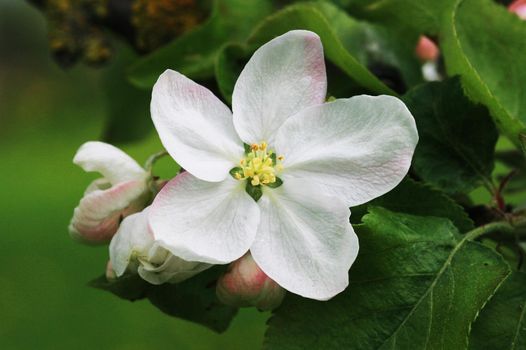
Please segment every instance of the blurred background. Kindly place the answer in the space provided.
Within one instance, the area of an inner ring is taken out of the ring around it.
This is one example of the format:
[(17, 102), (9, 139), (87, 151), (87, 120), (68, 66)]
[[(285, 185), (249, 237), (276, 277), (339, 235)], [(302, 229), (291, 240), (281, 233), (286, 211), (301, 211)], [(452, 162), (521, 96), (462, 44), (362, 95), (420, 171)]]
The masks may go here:
[[(181, 349), (244, 349), (261, 347), (267, 314), (251, 309), (242, 309), (227, 332), (219, 335), (201, 326), (164, 315), (146, 301), (127, 302), (105, 292), (88, 287), (87, 282), (103, 273), (108, 257), (107, 247), (90, 247), (75, 243), (68, 237), (67, 228), (72, 212), (87, 185), (97, 175), (85, 173), (71, 163), (73, 156), (82, 142), (103, 138), (108, 132), (107, 120), (109, 105), (106, 79), (119, 62), (97, 69), (81, 65), (62, 70), (50, 55), (46, 22), (41, 12), (22, 0), (0, 0), (0, 280), (0, 349), (146, 349), (158, 347)], [(155, 133), (150, 132), (138, 142), (117, 144), (142, 164), (150, 154), (162, 149)], [(164, 158), (157, 168), (161, 175), (168, 176), (176, 171), (174, 164)], [(121, 123), (116, 126), (125, 125), (129, 113), (123, 106)], [(144, 128), (149, 128), (150, 119), (146, 113)], [(128, 91), (127, 98), (134, 98)]]
[[(216, 7), (216, 18), (172, 48), (169, 56), (163, 56), (163, 45), (200, 24), (211, 12), (211, 0), (134, 0), (132, 9), (116, 6), (129, 0), (34, 0), (30, 3), (22, 0), (0, 0), (0, 315), (0, 349), (147, 349), (157, 347), (184, 349), (243, 349), (260, 348), (269, 314), (243, 308), (225, 334), (217, 334), (205, 327), (164, 315), (147, 301), (127, 302), (111, 294), (87, 286), (88, 282), (104, 273), (108, 255), (107, 246), (89, 247), (72, 242), (68, 234), (67, 227), (73, 211), (86, 187), (98, 175), (85, 173), (71, 162), (79, 145), (89, 140), (107, 140), (125, 150), (140, 163), (162, 148), (151, 122), (148, 109), (151, 87), (162, 68), (172, 67), (198, 80), (207, 78), (206, 85), (218, 95), (227, 96), (248, 54), (235, 45), (222, 53), (225, 62), (212, 59), (228, 39), (244, 40), (251, 26), (274, 9), (260, 1), (228, 0), (229, 7)], [(423, 82), (421, 63), (413, 51), (419, 36), (411, 37), (401, 53), (389, 47), (392, 33), (361, 22), (353, 31), (340, 33), (345, 47), (390, 88), (400, 92)], [(363, 88), (353, 85), (334, 64), (327, 62), (330, 96), (345, 97), (364, 92)], [(526, 202), (523, 176), (507, 197), (509, 203), (523, 207)], [(176, 174), (178, 167), (166, 156), (156, 166), (156, 174), (168, 179)], [(135, 88), (126, 79), (126, 72), (138, 57), (153, 52), (159, 53), (135, 68)], [(492, 199), (482, 187), (470, 194), (473, 204), (489, 204)], [(510, 172), (510, 167), (498, 162), (494, 174), (498, 180)], [(217, 61), (224, 65), (222, 72), (230, 73), (213, 80), (214, 66)], [(496, 148), (505, 155), (512, 145), (502, 137)], [(293, 1), (268, 1), (277, 9)], [(382, 45), (383, 52), (370, 43), (372, 38)], [(165, 59), (171, 55), (181, 58), (178, 62)], [(402, 74), (392, 69), (394, 64), (401, 68)]]

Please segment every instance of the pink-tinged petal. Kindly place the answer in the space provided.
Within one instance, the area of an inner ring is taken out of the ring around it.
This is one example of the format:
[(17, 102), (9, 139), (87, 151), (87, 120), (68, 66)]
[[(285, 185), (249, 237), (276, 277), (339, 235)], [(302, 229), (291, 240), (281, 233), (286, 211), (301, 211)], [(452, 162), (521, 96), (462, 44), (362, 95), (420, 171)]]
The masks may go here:
[(248, 144), (257, 143), (264, 141), (272, 144), (275, 133), (287, 118), (307, 107), (323, 103), (326, 96), (327, 83), (322, 44), (317, 34), (303, 30), (294, 30), (275, 38), (258, 49), (247, 63), (235, 85), (232, 101), (235, 128), (243, 141)]
[(171, 70), (167, 70), (161, 75), (153, 88), (151, 107), (152, 119), (162, 142), (166, 149), (178, 164), (199, 179), (216, 182), (224, 180), (228, 176), (228, 172), (239, 162), (244, 152), (242, 143), (234, 129), (231, 112), (212, 92), (181, 74)]
[(261, 209), (261, 221), (255, 241), (250, 250), (254, 259), (260, 268), (271, 278), (288, 291), (309, 298), (320, 300), (327, 300), (344, 290), (348, 284), (348, 270), (358, 254), (358, 240), (349, 221), (350, 213), (345, 203), (337, 198), (326, 197), (304, 182), (291, 179), (276, 189), (266, 189), (258, 203)]
[(508, 6), (509, 11), (514, 13), (518, 15), (521, 19), (525, 19), (526, 21), (526, 0), (517, 0), (512, 3)]
[(81, 167), (86, 171), (95, 171), (101, 173), (110, 183), (114, 185), (122, 182), (146, 178), (147, 172), (134, 160), (121, 150), (109, 144), (96, 141), (90, 141), (82, 145), (77, 152), (74, 158), (73, 162)]
[(254, 239), (259, 221), (259, 209), (255, 201), (246, 193), (243, 182), (234, 180), (230, 176), (222, 182), (217, 183), (202, 181), (187, 172), (179, 175), (165, 186), (155, 199), (152, 205), (149, 218), (152, 231), (156, 240), (173, 254), (187, 261), (197, 261), (215, 264), (228, 263), (240, 257), (247, 252)]
[(122, 219), (127, 216), (143, 209), (149, 196), (146, 181), (142, 180), (133, 180), (124, 182), (105, 190), (99, 190), (93, 189), (86, 195), (81, 200), (78, 206), (74, 209), (74, 214), (69, 227), (70, 235), (75, 239), (88, 243), (96, 244), (108, 242), (113, 236), (117, 230)]
[(433, 61), (437, 59), (440, 53), (440, 52), (436, 44), (432, 40), (425, 36), (420, 36), (419, 40), (416, 47), (416, 53), (417, 57), (423, 61)]
[(236, 307), (243, 307), (254, 306), (263, 311), (273, 310), (279, 306), (284, 298), (285, 294), (285, 290), (263, 272), (255, 262), (250, 253), (248, 253), (241, 258), (229, 265), (228, 271), (219, 278), (216, 288), (216, 293), (220, 301), (228, 305)]
[(407, 174), (418, 139), (418, 135), (414, 118), (401, 100), (390, 96), (379, 96), (375, 97), (362, 95), (346, 99), (341, 99), (305, 110), (288, 119), (276, 135), (275, 149), (277, 153), (284, 156), (283, 165), (284, 169), (280, 175), (285, 184), (289, 178), (302, 180), (305, 186), (317, 188), (319, 193), (341, 198), (348, 207), (365, 203), (393, 189)]

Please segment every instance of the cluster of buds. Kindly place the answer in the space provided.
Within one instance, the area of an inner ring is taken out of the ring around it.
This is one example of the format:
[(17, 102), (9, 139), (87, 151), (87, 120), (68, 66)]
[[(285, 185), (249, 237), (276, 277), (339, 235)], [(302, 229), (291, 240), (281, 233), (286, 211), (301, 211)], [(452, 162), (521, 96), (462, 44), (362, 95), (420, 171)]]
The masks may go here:
[[(155, 154), (144, 168), (120, 149), (102, 142), (88, 142), (81, 146), (74, 158), (74, 162), (88, 172), (98, 172), (103, 176), (95, 180), (89, 185), (74, 212), (69, 228), (70, 236), (76, 240), (89, 244), (109, 244), (110, 259), (106, 268), (107, 281), (113, 281), (127, 274), (137, 274), (146, 281), (154, 285), (181, 282), (209, 268), (211, 264), (185, 260), (172, 254), (163, 246), (162, 242), (156, 241), (148, 223), (149, 206), (157, 193), (166, 182), (158, 179), (152, 175), (153, 160), (158, 159)], [(248, 252), (245, 256), (230, 264), (223, 276), (219, 278), (217, 285), (217, 297), (225, 304), (237, 307), (254, 306), (261, 310), (270, 310), (279, 306), (286, 291), (262, 272)]]

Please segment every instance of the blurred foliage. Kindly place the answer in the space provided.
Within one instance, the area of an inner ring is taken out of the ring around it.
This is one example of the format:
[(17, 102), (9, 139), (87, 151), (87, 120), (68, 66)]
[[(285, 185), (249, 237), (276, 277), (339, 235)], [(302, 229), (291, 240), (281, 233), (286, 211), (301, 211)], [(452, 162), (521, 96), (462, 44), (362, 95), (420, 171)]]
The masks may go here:
[[(257, 348), (261, 343), (268, 314), (252, 310), (241, 310), (229, 329), (221, 335), (201, 326), (165, 315), (146, 301), (125, 302), (109, 294), (87, 286), (88, 281), (103, 272), (108, 258), (107, 247), (91, 247), (74, 244), (66, 232), (74, 208), (88, 184), (96, 175), (86, 173), (72, 164), (72, 157), (83, 141), (100, 139), (105, 133), (107, 112), (110, 103), (102, 86), (111, 67), (95, 70), (81, 66), (65, 71), (58, 68), (49, 56), (44, 19), (37, 11), (21, 1), (0, 0), (0, 165), (0, 214), (0, 307), (2, 314), (0, 325), (0, 349), (145, 349), (167, 347), (186, 349), (236, 349)], [(140, 142), (122, 145), (123, 149), (141, 163), (162, 147), (154, 133), (146, 134)], [(155, 165), (156, 174), (167, 178), (175, 175), (176, 168), (171, 160), (165, 157)], [(149, 123), (149, 115), (142, 115), (143, 119)], [(125, 122), (122, 129), (131, 125)]]

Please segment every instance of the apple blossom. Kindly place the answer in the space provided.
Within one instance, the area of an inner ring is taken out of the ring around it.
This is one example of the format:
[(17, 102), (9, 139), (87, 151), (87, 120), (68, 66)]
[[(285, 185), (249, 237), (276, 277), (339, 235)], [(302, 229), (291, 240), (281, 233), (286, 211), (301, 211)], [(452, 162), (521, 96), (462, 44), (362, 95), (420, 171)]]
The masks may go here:
[(175, 256), (155, 241), (149, 227), (147, 219), (148, 207), (145, 210), (139, 213), (135, 213), (124, 219), (115, 236), (112, 238), (109, 249), (111, 266), (117, 277), (122, 276), (125, 272), (138, 273), (145, 280), (152, 284), (161, 284), (166, 282), (175, 283), (180, 282), (210, 267), (211, 265), (199, 262), (194, 262), (186, 261)]
[(232, 262), (250, 251), (254, 260), (264, 273), (288, 291), (313, 299), (326, 300), (344, 290), (348, 284), (348, 271), (358, 254), (358, 240), (349, 221), (349, 207), (364, 203), (393, 189), (407, 173), (418, 138), (414, 119), (404, 104), (393, 96), (357, 96), (325, 103), (327, 82), (321, 40), (315, 33), (296, 29), (274, 39), (258, 49), (247, 63), (235, 85), (232, 106), (233, 112), (208, 90), (175, 71), (167, 70), (160, 76), (153, 89), (151, 108), (153, 122), (167, 151), (187, 171), (169, 182), (154, 200), (149, 215), (149, 221), (155, 239), (173, 254), (185, 260), (219, 264)]
[(151, 196), (148, 186), (151, 175), (129, 156), (119, 149), (103, 142), (91, 141), (82, 145), (75, 155), (73, 162), (88, 172), (95, 171), (101, 173), (104, 177), (94, 181), (89, 185), (74, 212), (69, 228), (70, 235), (74, 238), (89, 243), (101, 243), (108, 242), (118, 229), (120, 222), (123, 218), (144, 208)]
[(263, 311), (272, 310), (280, 305), (285, 295), (285, 290), (274, 281), (267, 276), (256, 264), (250, 253), (248, 253), (228, 266), (228, 271), (219, 278), (216, 288), (216, 293), (220, 301), (228, 305), (239, 307), (254, 306)]

